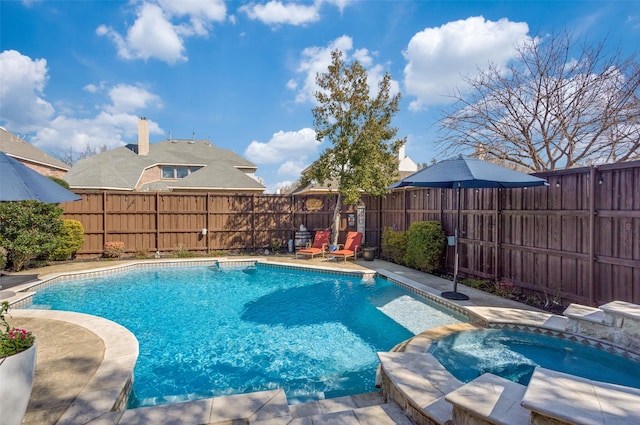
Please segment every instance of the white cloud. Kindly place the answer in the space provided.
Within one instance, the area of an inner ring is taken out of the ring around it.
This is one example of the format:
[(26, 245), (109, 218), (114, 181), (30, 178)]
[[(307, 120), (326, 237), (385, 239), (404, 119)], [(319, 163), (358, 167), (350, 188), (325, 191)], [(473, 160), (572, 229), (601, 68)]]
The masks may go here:
[(106, 35), (116, 44), (119, 56), (125, 59), (146, 59), (155, 58), (173, 64), (180, 61), (188, 60), (183, 54), (184, 48), (183, 41), (172, 24), (159, 6), (154, 4), (144, 3), (139, 10), (135, 22), (127, 31), (125, 38), (112, 28), (102, 25), (95, 31), (99, 35)]
[(258, 3), (252, 2), (237, 9), (252, 20), (256, 20), (270, 26), (291, 25), (305, 25), (309, 23), (318, 22), (320, 19), (320, 9), (325, 4), (336, 6), (342, 14), (345, 7), (353, 2), (353, 0), (316, 0), (312, 2), (286, 2), (279, 0), (272, 0), (266, 3)]
[[(35, 134), (28, 140), (38, 148), (52, 153), (68, 151), (72, 149), (77, 152), (83, 151), (86, 147), (103, 147), (114, 148), (136, 139), (138, 118), (136, 112), (142, 110), (146, 111), (161, 107), (161, 98), (138, 85), (116, 85), (108, 88), (105, 82), (84, 85), (83, 89), (101, 99), (105, 92), (107, 96), (103, 103), (97, 102), (95, 106), (101, 111), (97, 115), (84, 118), (74, 118), (86, 114), (76, 105), (61, 98), (56, 104), (66, 105), (64, 110), (57, 110), (43, 98), (48, 78), (46, 60), (42, 59), (34, 60), (16, 51), (0, 52), (0, 96), (3, 104), (12, 106), (0, 108), (0, 122), (11, 132), (30, 133)], [(150, 134), (162, 134), (165, 132), (154, 122), (149, 120)]]
[(0, 110), (0, 118), (4, 123), (8, 130), (16, 132), (27, 132), (34, 128), (40, 122), (50, 118), (54, 112), (54, 108), (44, 97), (44, 89), (47, 83), (48, 77), (47, 63), (45, 59), (38, 59), (34, 60), (14, 50), (7, 50), (0, 53), (0, 96), (3, 106)]
[(265, 4), (259, 4), (253, 3), (240, 7), (239, 10), (247, 15), (250, 19), (260, 21), (268, 25), (280, 25), (284, 24), (293, 25), (302, 25), (320, 20), (319, 9), (321, 2), (316, 2), (310, 5), (295, 3), (290, 3), (286, 4), (280, 1), (272, 0)]
[(301, 76), (303, 81), (299, 84), (292, 81), (287, 82), (287, 87), (297, 87), (296, 102), (300, 103), (314, 100), (314, 92), (318, 89), (315, 80), (318, 73), (326, 72), (328, 67), (331, 62), (331, 52), (334, 50), (340, 50), (345, 54), (352, 49), (353, 43), (351, 38), (347, 36), (342, 36), (331, 42), (328, 47), (309, 47), (304, 49), (301, 53), (302, 58), (297, 70)]
[(299, 159), (291, 160), (287, 161), (280, 166), (277, 171), (277, 174), (283, 176), (299, 176), (301, 173), (309, 164)]
[(91, 83), (84, 86), (83, 89), (84, 90), (91, 93), (96, 93), (100, 90), (99, 86)]
[[(54, 153), (71, 149), (75, 152), (82, 152), (86, 147), (97, 148), (105, 146), (109, 149), (117, 148), (133, 141), (137, 140), (138, 117), (134, 114), (101, 112), (96, 116), (84, 119), (69, 117), (61, 115), (48, 122), (43, 124), (31, 139), (32, 143), (40, 149)], [(165, 133), (157, 123), (149, 120), (149, 133), (157, 135)]]
[(326, 3), (332, 4), (334, 5), (342, 12), (347, 5), (353, 2), (353, 0), (325, 0)]
[[(367, 69), (368, 79), (368, 83), (370, 87), (370, 96), (374, 97), (377, 96), (379, 84), (385, 76), (386, 70), (382, 65), (378, 64)], [(400, 92), (400, 85), (398, 81), (392, 79), (390, 82), (390, 86), (389, 91), (392, 96)]]
[(199, 36), (207, 36), (209, 31), (211, 30), (212, 22), (216, 21), (220, 22), (225, 20), (226, 16), (226, 7), (224, 1), (220, 0), (209, 1), (195, 0), (157, 0), (164, 11), (172, 17), (187, 17), (189, 21), (189, 25), (180, 25), (180, 34), (186, 36), (196, 35)]
[[(383, 65), (374, 63), (375, 54), (366, 49), (357, 49), (351, 53), (353, 49), (353, 40), (348, 36), (344, 35), (329, 43), (326, 47), (307, 47), (301, 53), (301, 60), (296, 71), (299, 75), (298, 79), (290, 79), (285, 86), (290, 90), (296, 91), (295, 102), (300, 103), (309, 101), (315, 102), (314, 93), (319, 89), (316, 83), (316, 74), (326, 73), (331, 62), (331, 51), (338, 50), (343, 53), (343, 60), (347, 63), (357, 60), (367, 71), (367, 79), (371, 91), (370, 96), (377, 95), (378, 85), (386, 72)], [(391, 85), (391, 96), (399, 93), (399, 83), (393, 79)]]
[(117, 47), (118, 56), (128, 60), (137, 59), (147, 60), (153, 58), (172, 64), (187, 61), (184, 44), (185, 38), (193, 36), (207, 36), (212, 27), (212, 23), (224, 21), (226, 17), (226, 6), (222, 0), (209, 1), (193, 0), (157, 0), (157, 3), (145, 2), (137, 9), (137, 17), (132, 25), (127, 28), (125, 36), (110, 26), (100, 25), (96, 30), (96, 34), (109, 37)]
[(364, 68), (372, 66), (373, 62), (373, 58), (370, 51), (367, 49), (362, 48), (364, 49), (358, 49), (354, 52), (352, 56), (354, 60), (357, 60)]
[(139, 86), (124, 84), (119, 84), (109, 90), (109, 96), (112, 103), (104, 107), (104, 110), (115, 113), (125, 112), (129, 113), (153, 107), (158, 108), (162, 107), (161, 99), (156, 95)]
[(512, 22), (506, 19), (501, 19), (497, 22), (486, 20), (480, 16), (452, 22), (433, 28), (427, 28), (413, 36), (403, 54), (408, 63), (404, 70), (404, 83), (407, 95), (416, 97), (409, 107), (414, 110), (422, 109), (425, 105), (446, 103), (450, 101), (450, 97), (459, 82), (461, 76), (471, 76), (477, 73), (478, 67), (482, 68), (491, 62), (499, 66), (506, 65), (516, 52), (516, 47), (523, 42), (530, 40), (528, 24), (521, 22)]
[(175, 16), (187, 16), (191, 19), (200, 19), (208, 21), (224, 21), (226, 14), (226, 7), (223, 0), (210, 0), (206, 1), (200, 0), (182, 0), (178, 1), (174, 0), (158, 0), (159, 5), (166, 11)]
[(268, 142), (264, 142), (252, 141), (246, 149), (244, 154), (249, 160), (258, 164), (273, 164), (291, 161), (303, 162), (310, 156), (315, 154), (320, 143), (315, 139), (315, 131), (310, 128), (304, 128), (300, 130), (287, 132), (281, 131), (274, 134)]

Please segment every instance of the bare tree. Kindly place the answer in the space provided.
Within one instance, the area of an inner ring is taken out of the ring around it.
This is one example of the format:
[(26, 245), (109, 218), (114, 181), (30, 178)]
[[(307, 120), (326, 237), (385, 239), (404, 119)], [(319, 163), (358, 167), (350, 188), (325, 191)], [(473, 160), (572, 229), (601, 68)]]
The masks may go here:
[(69, 166), (72, 166), (78, 161), (103, 152), (107, 150), (107, 144), (100, 146), (85, 146), (84, 151), (74, 151), (72, 146), (67, 150), (59, 149), (53, 153), (54, 156)]
[[(635, 55), (624, 59), (619, 51), (607, 52), (605, 43), (574, 45), (572, 37), (566, 33), (560, 33), (543, 40), (538, 39), (519, 47), (516, 59), (505, 69), (493, 64), (474, 77), (464, 79), (471, 89), (467, 92), (457, 91), (453, 97), (456, 101), (452, 109), (440, 121), (444, 135), (438, 142), (445, 154), (466, 152), (492, 162), (500, 163), (524, 171), (539, 171), (640, 159), (640, 68)], [(575, 50), (579, 56), (572, 56)]]

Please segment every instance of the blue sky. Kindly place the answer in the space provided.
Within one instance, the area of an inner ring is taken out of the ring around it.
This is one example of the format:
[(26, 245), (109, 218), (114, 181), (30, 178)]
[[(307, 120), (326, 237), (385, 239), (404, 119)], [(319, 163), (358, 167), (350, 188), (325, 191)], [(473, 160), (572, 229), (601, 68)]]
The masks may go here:
[(471, 75), (489, 62), (507, 64), (518, 42), (564, 30), (596, 42), (604, 39), (628, 56), (640, 47), (640, 1), (375, 1), (321, 0), (301, 2), (188, 0), (74, 1), (2, 0), (0, 4), (0, 124), (46, 152), (81, 151), (87, 146), (115, 148), (137, 140), (137, 117), (146, 116), (150, 123), (152, 144), (170, 137), (208, 139), (219, 147), (231, 149), (255, 163), (269, 193), (298, 179), (300, 171), (314, 160), (329, 144), (315, 141), (312, 112), (315, 73), (326, 71), (332, 49), (342, 49), (348, 61), (358, 59), (368, 70), (370, 84), (374, 84), (388, 71), (403, 99), (393, 124), (399, 129), (398, 137), (407, 137), (406, 153), (419, 164), (442, 158), (435, 146), (439, 118), (454, 88), (464, 89), (460, 75)]

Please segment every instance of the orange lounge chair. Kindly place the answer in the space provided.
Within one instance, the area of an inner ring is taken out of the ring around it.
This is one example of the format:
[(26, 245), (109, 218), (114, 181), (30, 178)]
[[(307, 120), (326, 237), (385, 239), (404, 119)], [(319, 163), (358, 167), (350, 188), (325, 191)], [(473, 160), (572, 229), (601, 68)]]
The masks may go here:
[(329, 255), (339, 258), (344, 258), (345, 263), (348, 258), (353, 257), (355, 261), (357, 257), (362, 239), (363, 236), (361, 232), (348, 232), (345, 243), (338, 245), (339, 250), (329, 253)]
[(320, 255), (324, 258), (325, 254), (329, 241), (330, 235), (330, 231), (315, 231), (314, 239), (311, 245), (303, 249), (298, 250), (295, 254), (295, 258), (298, 258), (298, 254), (309, 256), (313, 259), (315, 255)]

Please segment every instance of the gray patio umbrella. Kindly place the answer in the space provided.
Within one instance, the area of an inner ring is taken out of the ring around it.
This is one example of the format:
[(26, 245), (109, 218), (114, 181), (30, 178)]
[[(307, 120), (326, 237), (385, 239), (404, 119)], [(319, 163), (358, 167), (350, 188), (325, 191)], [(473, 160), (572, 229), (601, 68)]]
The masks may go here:
[(516, 188), (540, 186), (547, 185), (546, 180), (506, 168), (474, 158), (459, 155), (458, 157), (447, 159), (425, 168), (405, 178), (399, 182), (391, 186), (391, 188), (409, 187), (446, 188), (457, 189), (457, 202), (456, 225), (454, 238), (455, 242), (454, 276), (453, 285), (453, 291), (448, 291), (441, 294), (445, 298), (461, 300), (465, 300), (469, 297), (457, 291), (459, 255), (458, 250), (458, 242), (460, 230), (460, 215), (461, 189), (470, 188)]
[(47, 203), (58, 203), (82, 199), (72, 192), (66, 189), (50, 179), (32, 170), (20, 162), (10, 157), (2, 152), (0, 152), (0, 201), (12, 201), (35, 200)]

